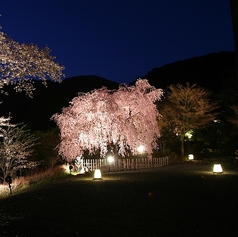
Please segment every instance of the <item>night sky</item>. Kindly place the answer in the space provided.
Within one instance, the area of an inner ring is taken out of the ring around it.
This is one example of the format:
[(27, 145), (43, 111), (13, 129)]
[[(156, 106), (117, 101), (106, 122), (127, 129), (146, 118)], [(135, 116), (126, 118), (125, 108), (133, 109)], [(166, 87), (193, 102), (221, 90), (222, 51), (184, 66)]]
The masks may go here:
[(64, 74), (68, 77), (84, 75), (96, 75), (121, 83), (128, 83), (146, 74), (154, 68), (177, 61), (216, 52), (227, 51), (234, 51), (234, 45), (230, 5), (229, 0), (100, 0), (1, 0), (0, 7), (0, 24), (4, 32), (20, 43), (33, 43), (42, 48), (47, 46), (52, 50), (51, 54), (56, 56), (56, 61), (65, 67)]

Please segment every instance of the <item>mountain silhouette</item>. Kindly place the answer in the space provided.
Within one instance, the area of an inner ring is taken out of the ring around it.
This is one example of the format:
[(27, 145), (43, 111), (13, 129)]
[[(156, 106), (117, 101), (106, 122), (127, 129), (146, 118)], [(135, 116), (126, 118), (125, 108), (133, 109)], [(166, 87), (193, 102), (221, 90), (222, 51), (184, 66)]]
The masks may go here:
[[(11, 86), (6, 87), (6, 89), (9, 93), (8, 97), (3, 94), (0, 95), (0, 101), (4, 101), (0, 105), (0, 116), (8, 116), (10, 112), (12, 118), (12, 122), (17, 123), (23, 122), (29, 124), (32, 130), (46, 130), (57, 125), (52, 121), (50, 121), (51, 116), (56, 113), (60, 113), (63, 107), (69, 106), (69, 102), (81, 92), (88, 92), (94, 89), (98, 89), (104, 86), (111, 90), (114, 89), (118, 89), (119, 84), (101, 77), (90, 75), (82, 76), (67, 78), (60, 83), (49, 81), (47, 88), (39, 81), (34, 81), (34, 85), (36, 89), (32, 98), (27, 97), (24, 93), (16, 93)], [(195, 83), (200, 86), (208, 89), (217, 93), (226, 92), (230, 93), (229, 90), (234, 90), (237, 86), (237, 82), (235, 79), (235, 52), (220, 52), (192, 58), (165, 65), (161, 67), (155, 68), (148, 72), (143, 78), (148, 79), (149, 83), (157, 88), (165, 89), (172, 84), (186, 84), (186, 82), (193, 84)], [(129, 85), (133, 85), (136, 81), (132, 81)]]
[(1, 116), (6, 116), (10, 115), (12, 118), (12, 122), (17, 123), (23, 122), (29, 124), (32, 130), (46, 130), (51, 127), (56, 125), (53, 121), (50, 121), (50, 117), (55, 113), (60, 113), (63, 107), (67, 107), (72, 99), (77, 96), (80, 91), (85, 93), (102, 87), (103, 85), (109, 89), (117, 89), (119, 85), (118, 83), (105, 79), (101, 77), (88, 75), (89, 76), (81, 76), (64, 79), (61, 83), (49, 81), (47, 83), (47, 87), (44, 86), (41, 81), (34, 81), (34, 85), (36, 89), (33, 94), (33, 98), (28, 97), (23, 93), (18, 93), (14, 91), (12, 87), (8, 86), (6, 89), (10, 95), (0, 95), (0, 101), (4, 101), (0, 105), (0, 110)]
[(146, 74), (144, 78), (148, 79), (149, 83), (157, 88), (166, 89), (169, 85), (174, 84), (181, 84), (185, 85), (188, 81), (191, 84), (196, 84), (202, 87), (210, 90), (215, 92), (219, 92), (222, 90), (237, 87), (236, 75), (235, 70), (235, 52), (221, 52), (217, 53), (213, 53), (202, 56), (191, 58), (184, 60), (179, 61), (159, 67), (153, 69)]

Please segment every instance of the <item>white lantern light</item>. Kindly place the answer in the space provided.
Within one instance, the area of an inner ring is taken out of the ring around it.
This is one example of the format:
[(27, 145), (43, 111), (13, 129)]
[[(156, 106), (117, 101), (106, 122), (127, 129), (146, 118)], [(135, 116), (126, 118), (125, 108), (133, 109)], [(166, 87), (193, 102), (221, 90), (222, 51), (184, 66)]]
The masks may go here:
[(94, 174), (94, 180), (102, 180), (101, 170), (99, 169), (95, 169)]
[(214, 164), (213, 169), (213, 173), (223, 173), (223, 170), (221, 164)]
[(193, 154), (189, 154), (188, 157), (189, 160), (194, 160), (194, 155)]

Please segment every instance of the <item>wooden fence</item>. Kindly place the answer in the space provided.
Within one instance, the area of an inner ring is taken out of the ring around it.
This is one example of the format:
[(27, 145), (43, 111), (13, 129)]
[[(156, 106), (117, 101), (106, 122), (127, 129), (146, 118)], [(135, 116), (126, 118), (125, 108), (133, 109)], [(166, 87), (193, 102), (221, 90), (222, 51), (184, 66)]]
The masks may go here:
[(153, 157), (152, 159), (144, 158), (119, 158), (115, 160), (116, 161), (110, 163), (105, 159), (83, 159), (83, 167), (86, 167), (92, 171), (96, 169), (101, 169), (102, 172), (113, 172), (126, 171), (144, 169), (149, 168), (153, 168), (165, 166), (169, 164), (169, 160), (168, 157), (156, 157), (158, 158)]

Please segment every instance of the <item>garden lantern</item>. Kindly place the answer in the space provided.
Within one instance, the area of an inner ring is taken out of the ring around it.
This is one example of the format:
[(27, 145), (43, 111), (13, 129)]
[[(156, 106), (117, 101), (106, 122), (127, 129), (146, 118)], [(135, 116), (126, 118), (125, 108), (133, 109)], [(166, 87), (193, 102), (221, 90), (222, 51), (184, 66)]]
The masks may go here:
[(221, 164), (214, 164), (213, 169), (213, 173), (223, 173), (223, 170)]
[(101, 170), (99, 169), (95, 169), (94, 174), (94, 180), (102, 180)]

